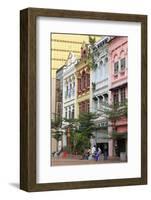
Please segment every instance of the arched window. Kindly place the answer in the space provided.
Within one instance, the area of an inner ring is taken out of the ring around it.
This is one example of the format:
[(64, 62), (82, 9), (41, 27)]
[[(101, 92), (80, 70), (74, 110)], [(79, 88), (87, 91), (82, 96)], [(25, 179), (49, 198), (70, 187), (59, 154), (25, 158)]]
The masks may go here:
[(123, 71), (125, 70), (126, 66), (125, 53), (123, 49), (120, 53), (120, 70)]
[(65, 118), (67, 118), (67, 108), (65, 108)]
[(69, 119), (71, 119), (71, 108), (69, 106)]
[(100, 74), (99, 74), (101, 81), (103, 78), (104, 74), (103, 65), (103, 61), (101, 59), (100, 64)]
[(81, 78), (78, 78), (78, 94), (81, 90)]
[(75, 82), (73, 82), (73, 90), (72, 91), (74, 96), (75, 94)]
[(118, 89), (114, 91), (113, 96), (113, 101), (114, 105), (118, 105), (119, 101), (119, 96)]
[(66, 87), (65, 98), (69, 97), (68, 96), (68, 84)]
[(107, 78), (108, 74), (108, 57), (105, 57), (104, 62), (104, 78)]
[(126, 62), (125, 58), (122, 58), (120, 61), (120, 65), (121, 71), (124, 71), (126, 66)]
[(119, 70), (119, 62), (117, 60), (114, 64), (114, 74), (117, 74)]
[(88, 88), (87, 87), (87, 75), (85, 71), (84, 74), (83, 78), (84, 80), (83, 79), (84, 83), (84, 89)]
[(87, 87), (91, 86), (90, 85), (90, 75), (91, 74), (87, 73)]
[(86, 103), (86, 112), (89, 113), (89, 100), (87, 100)]
[(73, 105), (72, 112), (72, 119), (74, 119), (74, 107)]
[(70, 82), (69, 94), (69, 97), (71, 97), (72, 85)]
[(123, 58), (125, 53), (123, 49), (120, 51), (120, 58)]
[(99, 72), (99, 70), (100, 66), (98, 64), (97, 67), (95, 70), (95, 81), (98, 82), (100, 77)]
[(85, 71), (82, 72), (81, 83), (81, 89), (83, 90), (85, 87)]
[(104, 60), (106, 64), (108, 61), (108, 57), (104, 57), (106, 58)]
[(113, 57), (114, 59), (113, 63), (114, 61), (113, 68), (112, 67), (113, 70), (113, 74), (117, 74), (119, 71), (119, 60), (117, 55), (116, 53)]

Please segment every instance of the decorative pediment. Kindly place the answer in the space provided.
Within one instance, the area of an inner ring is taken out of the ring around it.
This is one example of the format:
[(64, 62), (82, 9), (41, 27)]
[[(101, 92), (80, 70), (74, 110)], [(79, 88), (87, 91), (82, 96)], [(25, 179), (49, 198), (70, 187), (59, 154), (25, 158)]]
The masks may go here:
[(87, 45), (85, 41), (83, 41), (81, 48), (81, 59), (83, 59), (87, 58), (88, 54), (88, 43)]
[(66, 63), (64, 64), (68, 67), (73, 64), (75, 64), (76, 66), (77, 62), (77, 59), (74, 53), (72, 52), (69, 53)]
[(90, 73), (90, 70), (88, 66), (86, 66), (76, 72), (77, 79), (78, 78), (80, 78), (81, 77), (83, 73), (88, 74)]

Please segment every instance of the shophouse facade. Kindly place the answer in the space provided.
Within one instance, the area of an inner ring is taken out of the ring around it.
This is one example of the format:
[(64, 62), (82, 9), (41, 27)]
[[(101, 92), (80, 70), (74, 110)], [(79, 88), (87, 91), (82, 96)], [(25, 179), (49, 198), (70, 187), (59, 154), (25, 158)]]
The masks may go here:
[[(55, 108), (55, 112), (50, 114), (52, 115), (51, 118), (52, 122), (54, 122), (60, 118), (62, 117), (63, 108), (62, 101), (63, 84), (63, 70), (64, 66), (60, 67), (56, 72), (56, 78), (55, 82), (56, 84), (55, 86), (56, 90), (54, 94), (52, 89), (51, 92), (51, 96), (55, 97), (55, 105), (53, 101), (51, 103), (51, 110)], [(61, 142), (58, 142), (58, 145), (56, 140), (53, 136), (52, 138), (52, 152), (54, 152), (58, 151), (60, 147), (58, 146), (61, 146)]]
[[(112, 104), (116, 105), (120, 105), (124, 104), (127, 100), (128, 96), (128, 38), (126, 37), (116, 37), (110, 41), (109, 46), (109, 67), (110, 65), (109, 72), (109, 103)], [(115, 124), (114, 130), (116, 133), (116, 135), (113, 139), (113, 124), (111, 124), (110, 131), (111, 136), (112, 138), (109, 143), (109, 155), (110, 157), (115, 156), (120, 156), (121, 153), (127, 152), (127, 117), (122, 117), (121, 119), (117, 120)]]
[(91, 103), (90, 107), (91, 112), (94, 112), (99, 115), (97, 119), (95, 119), (96, 129), (94, 132), (94, 139), (91, 140), (91, 145), (93, 146), (94, 144), (102, 149), (102, 153), (106, 150), (108, 155), (109, 144), (108, 131), (108, 122), (106, 118), (101, 114), (102, 106), (103, 108), (107, 102), (108, 105), (108, 99), (109, 93), (108, 95), (109, 87), (108, 83), (109, 77), (109, 72), (108, 51), (108, 45), (111, 37), (106, 36), (101, 38), (102, 39), (98, 41), (94, 44), (93, 51), (96, 68), (91, 71), (91, 90), (90, 94)]
[[(62, 100), (63, 104), (63, 109), (62, 118), (70, 119), (74, 119), (75, 117), (75, 104), (76, 92), (75, 75), (75, 66), (77, 63), (77, 59), (75, 55), (71, 52), (70, 52), (67, 60), (64, 67), (63, 72), (63, 96)], [(66, 146), (67, 146), (67, 133), (64, 133), (63, 136), (63, 147)], [(64, 123), (64, 127), (66, 125), (65, 121)]]
[(75, 112), (75, 117), (78, 118), (79, 114), (79, 113), (84, 112), (89, 112), (90, 110), (90, 69), (88, 65), (88, 46), (84, 41), (81, 47), (81, 56), (79, 61), (75, 67), (76, 69), (75, 73), (76, 75), (76, 85), (77, 89), (76, 91)]
[(56, 116), (58, 117), (62, 116), (63, 108), (62, 101), (63, 95), (62, 97), (63, 93), (62, 95), (63, 91), (63, 74), (64, 64), (63, 66), (59, 68), (56, 72), (56, 103), (55, 107), (56, 105), (55, 112)]

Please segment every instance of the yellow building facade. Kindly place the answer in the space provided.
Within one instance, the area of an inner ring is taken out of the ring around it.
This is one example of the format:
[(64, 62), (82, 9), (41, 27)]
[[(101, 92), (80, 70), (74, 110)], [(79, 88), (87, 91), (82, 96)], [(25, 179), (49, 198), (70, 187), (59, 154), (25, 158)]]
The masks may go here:
[(81, 54), (80, 61), (76, 66), (76, 86), (77, 90), (76, 93), (75, 110), (75, 117), (78, 118), (80, 112), (89, 112), (90, 98), (90, 68), (88, 64), (88, 43), (87, 45), (84, 41), (81, 47)]
[[(69, 34), (53, 33), (51, 35), (51, 63), (52, 77), (55, 77), (56, 71), (59, 68), (63, 65), (64, 65), (67, 60), (68, 56), (70, 52), (73, 52), (76, 57), (79, 58), (80, 58), (80, 55), (81, 51), (80, 51), (83, 41), (84, 41), (87, 43), (89, 43), (89, 35), (70, 34)], [(93, 36), (97, 39), (95, 40), (99, 40), (100, 38), (100, 36)]]
[[(51, 115), (55, 113), (56, 101), (56, 71), (65, 64), (68, 58), (70, 52), (73, 52), (75, 56), (79, 59), (81, 55), (81, 47), (84, 41), (87, 43), (89, 43), (89, 35), (71, 34), (53, 33), (52, 32), (50, 40), (51, 50), (51, 57), (50, 55), (51, 63), (50, 69), (51, 71), (51, 79), (52, 77), (51, 84), (51, 94), (53, 94), (51, 97)], [(100, 40), (100, 36), (94, 36), (96, 40)]]
[[(87, 44), (89, 44), (89, 35), (71, 34), (52, 33), (50, 37), (50, 45), (51, 49), (50, 50), (50, 59), (51, 67), (50, 65), (51, 83), (51, 119), (53, 119), (52, 115), (56, 113), (56, 89), (57, 91), (56, 84), (56, 71), (65, 65), (68, 59), (69, 54), (72, 52), (80, 62), (76, 65), (75, 74), (75, 79), (76, 77), (75, 84), (75, 88), (78, 88), (76, 92), (75, 105), (75, 118), (78, 118), (80, 109), (84, 111), (89, 110), (90, 101), (89, 103), (90, 95), (90, 70), (86, 61), (85, 53), (84, 53), (87, 49)], [(56, 140), (53, 137), (51, 141), (52, 148), (52, 152), (53, 152), (57, 151), (58, 147)], [(101, 36), (94, 36), (96, 41), (100, 40)], [(80, 80), (83, 80), (80, 85), (79, 82)], [(81, 90), (80, 92), (80, 88), (81, 86)]]

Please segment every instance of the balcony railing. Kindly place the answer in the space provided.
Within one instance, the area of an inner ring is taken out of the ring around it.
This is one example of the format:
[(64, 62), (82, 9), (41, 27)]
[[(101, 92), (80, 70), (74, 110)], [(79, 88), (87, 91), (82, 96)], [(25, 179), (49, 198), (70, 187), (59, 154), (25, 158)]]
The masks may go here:
[(123, 79), (122, 78), (127, 76), (128, 71), (126, 67), (125, 69), (122, 69), (118, 72), (112, 75), (112, 80), (115, 81), (119, 79)]

